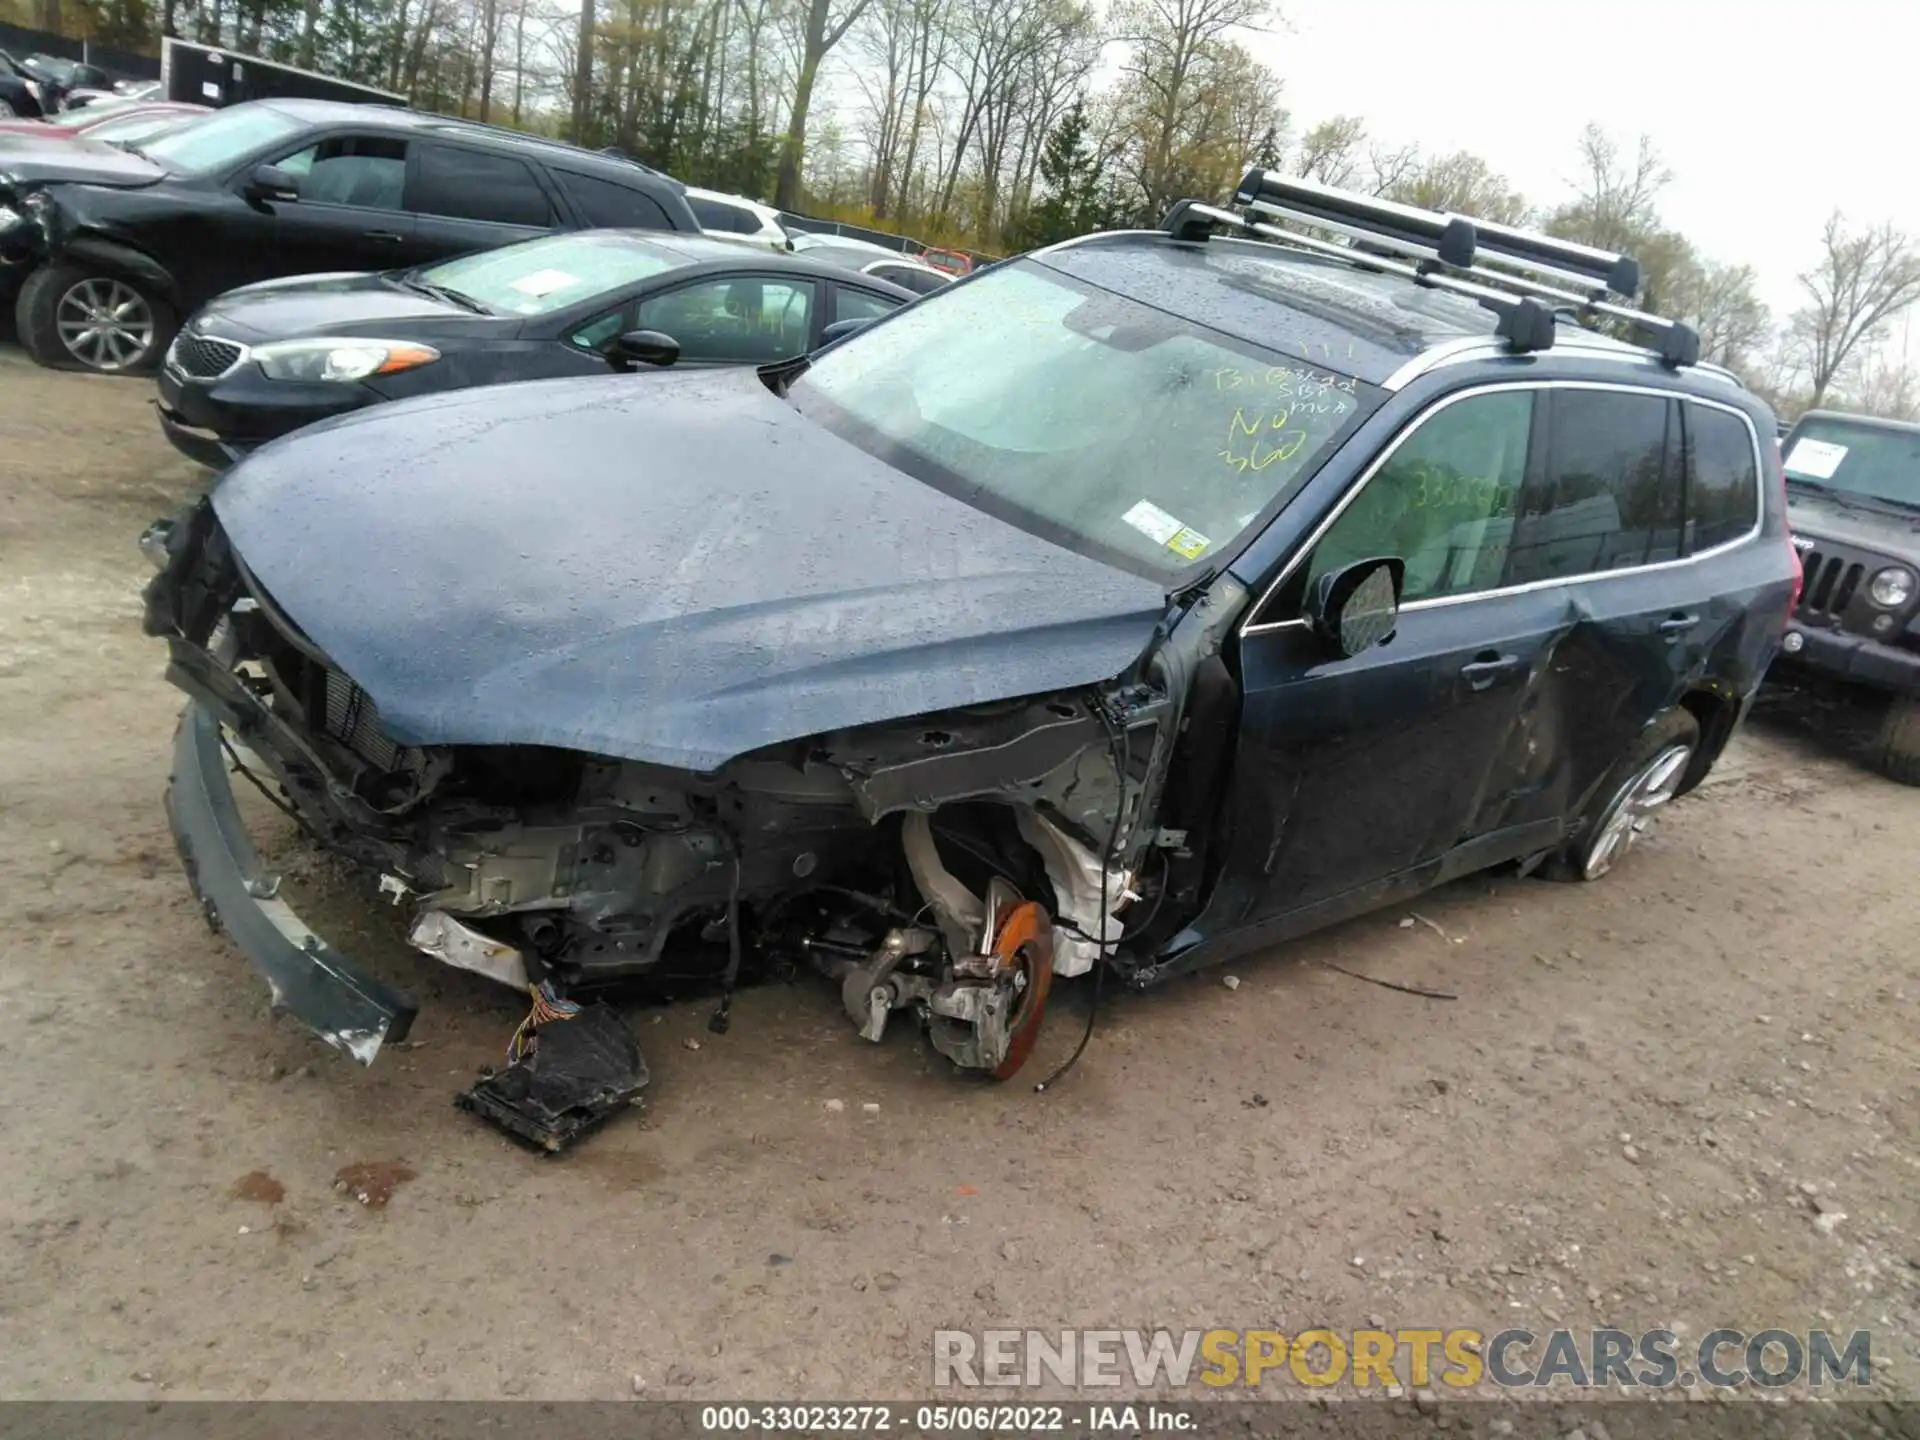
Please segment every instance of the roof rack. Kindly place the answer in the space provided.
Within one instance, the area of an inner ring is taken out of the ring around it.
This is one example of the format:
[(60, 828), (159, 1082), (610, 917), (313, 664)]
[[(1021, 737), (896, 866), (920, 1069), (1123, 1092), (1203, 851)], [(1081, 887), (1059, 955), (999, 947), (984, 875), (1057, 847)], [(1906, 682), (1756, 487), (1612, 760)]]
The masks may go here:
[[(1556, 314), (1569, 311), (1582, 322), (1604, 318), (1621, 322), (1672, 368), (1699, 363), (1700, 339), (1693, 327), (1616, 302), (1633, 298), (1641, 281), (1639, 262), (1629, 257), (1487, 221), (1417, 208), (1255, 169), (1249, 170), (1232, 198), (1244, 214), (1186, 199), (1174, 204), (1163, 226), (1179, 239), (1204, 239), (1220, 226), (1229, 226), (1317, 254), (1345, 259), (1473, 300), (1500, 318), (1496, 332), (1516, 354), (1544, 350), (1553, 346)], [(1302, 225), (1340, 237), (1346, 243), (1302, 233)]]

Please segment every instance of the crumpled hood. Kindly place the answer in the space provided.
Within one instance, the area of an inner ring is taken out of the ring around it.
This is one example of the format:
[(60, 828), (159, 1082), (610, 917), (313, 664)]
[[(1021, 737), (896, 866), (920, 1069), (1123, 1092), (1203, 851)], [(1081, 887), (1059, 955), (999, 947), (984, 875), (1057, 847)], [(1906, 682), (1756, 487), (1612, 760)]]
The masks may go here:
[(1848, 506), (1814, 495), (1791, 493), (1789, 499), (1788, 523), (1793, 535), (1816, 539), (1824, 539), (1920, 567), (1920, 514), (1909, 516), (1890, 510)]
[(808, 421), (746, 371), (612, 376), (473, 389), (385, 406), (309, 428), (259, 449), (218, 483), (213, 505), (243, 561), (274, 603), (372, 697), (391, 736), (408, 744), (544, 744), (704, 771), (763, 745), (844, 727), (1099, 682), (1121, 672), (1141, 653), (1166, 607), (1160, 585), (1057, 547), (913, 480)]
[(116, 187), (147, 186), (165, 177), (165, 170), (140, 156), (105, 143), (72, 137), (56, 138), (9, 133), (0, 136), (0, 181), (20, 185), (54, 182), (74, 182)]

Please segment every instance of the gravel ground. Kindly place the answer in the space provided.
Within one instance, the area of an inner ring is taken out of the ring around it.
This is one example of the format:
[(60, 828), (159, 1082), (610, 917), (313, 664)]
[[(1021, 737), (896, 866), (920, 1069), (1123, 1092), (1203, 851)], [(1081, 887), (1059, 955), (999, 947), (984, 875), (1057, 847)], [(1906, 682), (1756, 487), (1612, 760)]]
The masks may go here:
[[(177, 698), (138, 623), (138, 530), (205, 482), (161, 441), (141, 382), (45, 374), (0, 351), (0, 1023), (8, 1182), (0, 1192), (0, 1393), (10, 1397), (907, 1397), (927, 1393), (935, 1326), (1591, 1327), (1873, 1330), (1878, 1398), (1913, 1398), (1920, 1269), (1913, 858), (1920, 798), (1860, 767), (1858, 708), (1794, 695), (1770, 701), (1715, 775), (1607, 882), (1577, 887), (1487, 875), (1240, 965), (1145, 997), (1106, 995), (1087, 1056), (1055, 1092), (967, 1083), (945, 1071), (907, 1025), (867, 1047), (812, 982), (744, 992), (728, 1036), (709, 1036), (697, 997), (632, 1011), (655, 1072), (649, 1107), (557, 1162), (532, 1158), (453, 1109), (449, 1096), (500, 1051), (522, 1008), (508, 992), (408, 953), (385, 915), (317, 870), (302, 890), (319, 927), (414, 985), (425, 1001), (412, 1044), (363, 1072), (267, 1014), (262, 986), (189, 902), (159, 805)], [(1067, 985), (1035, 1066), (1064, 1056), (1089, 1003), (1084, 983)], [(1458, 994), (1444, 1003), (1364, 984), (1330, 966)]]

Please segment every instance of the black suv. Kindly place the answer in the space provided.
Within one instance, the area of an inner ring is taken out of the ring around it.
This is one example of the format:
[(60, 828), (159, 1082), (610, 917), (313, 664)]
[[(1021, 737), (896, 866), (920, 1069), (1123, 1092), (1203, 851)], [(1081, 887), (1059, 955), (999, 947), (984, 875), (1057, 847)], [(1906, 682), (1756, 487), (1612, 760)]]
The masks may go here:
[(1920, 785), (1920, 425), (1816, 410), (1800, 417), (1783, 444), (1791, 529), (1804, 566), (1804, 585), (1781, 651), (1788, 664), (1855, 682), (1890, 694), (1891, 700), (1874, 747), (1881, 771), (1903, 783)]
[[(170, 815), (192, 885), (292, 1013), (363, 1064), (411, 1021), (413, 1001), (304, 928), (243, 833), (228, 758), (392, 898), (413, 901), (412, 943), (530, 997), (538, 1046), (468, 1095), (481, 1114), (550, 1146), (631, 1098), (646, 1075), (616, 1013), (568, 995), (613, 978), (705, 971), (729, 985), (751, 954), (818, 968), (869, 1040), (905, 1011), (954, 1064), (1006, 1078), (1030, 1055), (1052, 978), (1102, 967), (1143, 988), (1504, 862), (1576, 882), (1606, 876), (1661, 807), (1699, 782), (1724, 748), (1779, 644), (1795, 575), (1771, 411), (1727, 373), (1699, 365), (1694, 332), (1606, 298), (1639, 288), (1631, 260), (1254, 173), (1240, 212), (1183, 202), (1157, 233), (1096, 234), (989, 267), (808, 356), (754, 370), (540, 381), (397, 402), (314, 426), (249, 455), (185, 515), (150, 530), (146, 621), (191, 700), (175, 746)], [(1560, 321), (1563, 306), (1644, 337), (1645, 348)]]
[(119, 372), (149, 369), (163, 356), (178, 320), (218, 294), (245, 283), (297, 274), (402, 268), (559, 230), (614, 226), (697, 232), (681, 184), (635, 163), (495, 128), (396, 108), (307, 100), (274, 100), (240, 104), (138, 145), (5, 143), (0, 154), (0, 288), (24, 274), (17, 301), (18, 334), (31, 355), (42, 364)]

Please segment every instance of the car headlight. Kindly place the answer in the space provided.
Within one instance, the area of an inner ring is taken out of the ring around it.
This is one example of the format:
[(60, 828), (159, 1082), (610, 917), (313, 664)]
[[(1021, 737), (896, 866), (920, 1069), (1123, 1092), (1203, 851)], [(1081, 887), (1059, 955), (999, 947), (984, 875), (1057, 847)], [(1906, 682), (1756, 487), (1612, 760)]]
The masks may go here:
[(429, 346), (413, 342), (341, 337), (327, 337), (273, 342), (253, 348), (250, 354), (270, 380), (321, 382), (354, 382), (379, 374), (391, 374), (415, 368), (440, 359), (440, 352)]
[(1869, 587), (1869, 597), (1873, 604), (1883, 609), (1897, 609), (1907, 604), (1914, 597), (1916, 581), (1914, 574), (1905, 568), (1893, 566), (1881, 570), (1874, 575)]

